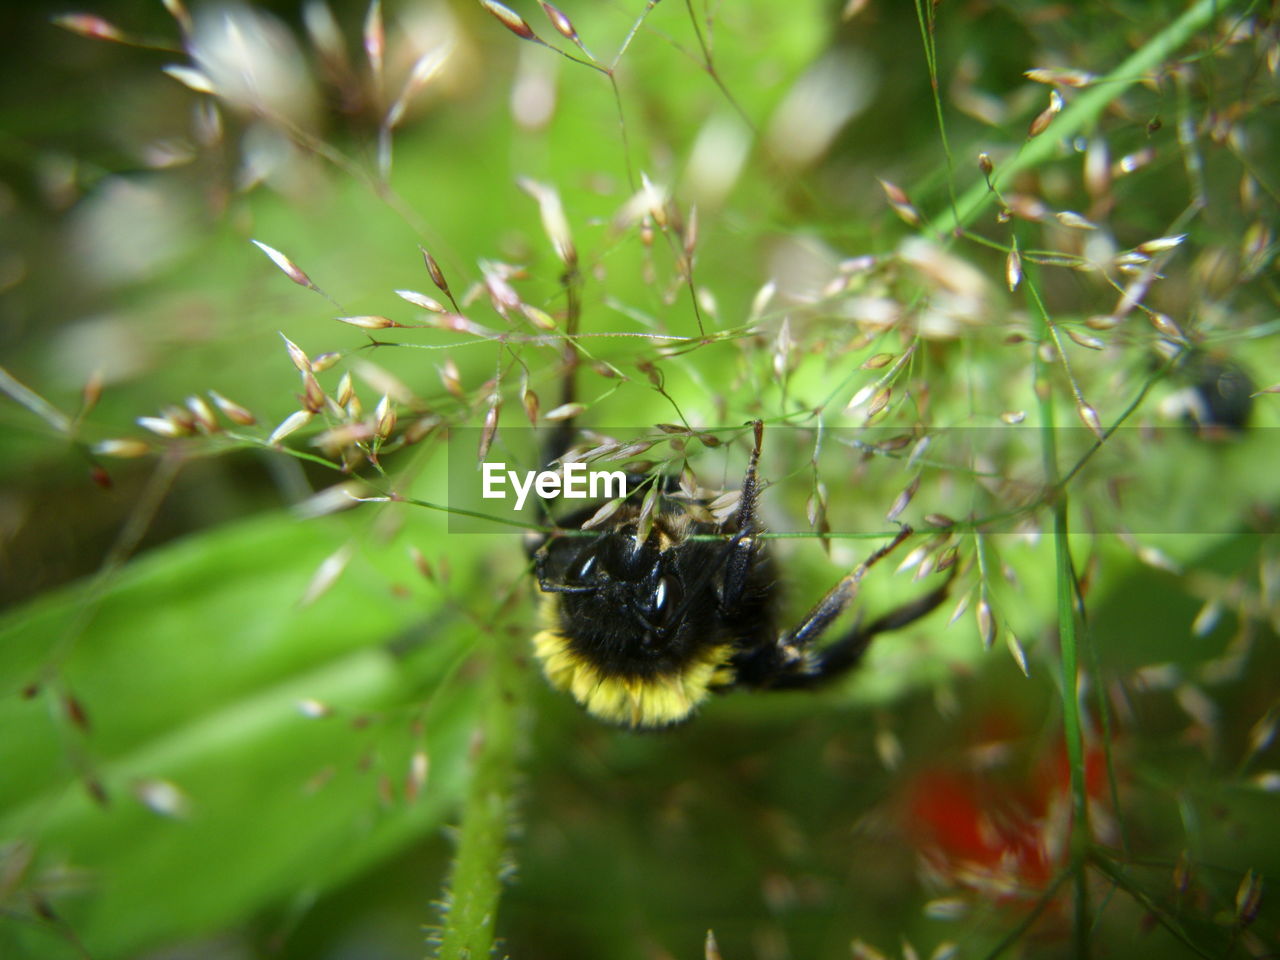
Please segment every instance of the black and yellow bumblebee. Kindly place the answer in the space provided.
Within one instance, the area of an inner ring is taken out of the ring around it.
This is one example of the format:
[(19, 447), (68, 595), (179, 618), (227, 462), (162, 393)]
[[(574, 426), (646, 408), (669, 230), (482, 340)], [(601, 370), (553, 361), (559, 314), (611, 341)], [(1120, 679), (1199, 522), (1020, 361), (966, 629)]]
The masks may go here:
[[(667, 496), (648, 523), (642, 523), (641, 497), (625, 501), (601, 530), (570, 536), (551, 532), (532, 543), (533, 568), (542, 594), (542, 628), (533, 639), (534, 651), (552, 687), (570, 693), (592, 716), (609, 723), (641, 729), (663, 728), (689, 720), (710, 694), (734, 689), (783, 690), (810, 688), (841, 676), (858, 665), (874, 636), (912, 623), (938, 606), (948, 593), (946, 584), (871, 622), (856, 624), (828, 646), (815, 643), (849, 605), (868, 569), (911, 534), (909, 526), (838, 581), (793, 629), (780, 628), (781, 590), (777, 570), (757, 518), (758, 468), (763, 436), (763, 423), (754, 421), (754, 442), (736, 510), (721, 522), (710, 521), (706, 503), (688, 504)], [(561, 530), (579, 527), (597, 512), (592, 506), (563, 520)]]

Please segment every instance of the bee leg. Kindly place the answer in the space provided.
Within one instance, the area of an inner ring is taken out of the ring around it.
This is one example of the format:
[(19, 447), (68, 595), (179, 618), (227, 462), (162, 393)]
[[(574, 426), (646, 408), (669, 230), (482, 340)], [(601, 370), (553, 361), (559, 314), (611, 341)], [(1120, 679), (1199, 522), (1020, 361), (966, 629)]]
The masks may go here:
[(762, 448), (763, 422), (755, 419), (752, 423), (754, 431), (754, 443), (741, 489), (741, 496), (737, 511), (724, 525), (724, 532), (732, 531), (734, 535), (727, 548), (729, 552), (726, 564), (722, 602), (727, 606), (731, 606), (741, 597), (752, 568), (758, 546), (753, 535), (756, 531), (755, 509), (758, 492), (758, 465)]
[(899, 629), (923, 617), (938, 607), (948, 596), (950, 584), (949, 580), (932, 591), (903, 605), (868, 624), (858, 624), (836, 642), (821, 650), (806, 652), (800, 669), (785, 674), (772, 686), (776, 689), (795, 689), (815, 686), (843, 675), (857, 666), (874, 638), (879, 634)]
[(905, 525), (890, 543), (879, 549), (838, 582), (793, 630), (779, 638), (773, 654), (772, 680), (767, 684), (774, 689), (791, 689), (812, 686), (848, 671), (857, 665), (871, 641), (877, 634), (904, 626), (932, 611), (946, 598), (951, 579), (943, 586), (866, 625), (859, 624), (834, 643), (822, 650), (811, 649), (812, 645), (834, 622), (852, 602), (867, 571), (904, 541), (913, 531)]

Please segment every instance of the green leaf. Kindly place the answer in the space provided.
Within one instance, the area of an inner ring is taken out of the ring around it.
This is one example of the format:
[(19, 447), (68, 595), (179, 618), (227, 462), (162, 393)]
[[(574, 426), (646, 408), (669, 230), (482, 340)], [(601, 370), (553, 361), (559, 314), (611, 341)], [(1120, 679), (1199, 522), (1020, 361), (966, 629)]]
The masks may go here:
[[(48, 901), (95, 957), (125, 956), (152, 945), (225, 927), (274, 902), (315, 895), (393, 852), (441, 822), (462, 791), (465, 753), (479, 698), (474, 685), (448, 681), (470, 650), (471, 636), (446, 612), (435, 588), (392, 591), (396, 571), (413, 577), (405, 550), (370, 549), (356, 555), (342, 578), (310, 607), (297, 606), (316, 567), (344, 541), (341, 522), (302, 523), (284, 516), (267, 516), (157, 550), (124, 569), (110, 585), (81, 584), (45, 597), (0, 622), (0, 670), (9, 694), (0, 703), (0, 770), (0, 836), (35, 854), (22, 883)], [(0, 953), (21, 955), (49, 930), (9, 923), (0, 934)], [(176, 787), (176, 817), (157, 812), (142, 802), (148, 783)], [(405, 797), (412, 755), (420, 749), (430, 758), (430, 777), (417, 799)], [(87, 730), (71, 722), (64, 703), (69, 694), (84, 706)], [(300, 700), (317, 700), (333, 712), (315, 718), (298, 709)], [(48, 676), (37, 696), (20, 700), (17, 688)], [(109, 800), (96, 803), (85, 786), (99, 781)], [(450, 556), (466, 556), (465, 541)]]

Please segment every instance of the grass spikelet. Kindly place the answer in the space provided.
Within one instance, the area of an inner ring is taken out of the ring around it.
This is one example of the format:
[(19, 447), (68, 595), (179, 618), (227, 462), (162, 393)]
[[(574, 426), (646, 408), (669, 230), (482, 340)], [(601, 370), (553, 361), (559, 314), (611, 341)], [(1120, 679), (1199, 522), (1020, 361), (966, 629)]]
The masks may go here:
[(570, 269), (575, 268), (577, 261), (577, 253), (572, 240), (569, 227), (558, 192), (552, 187), (522, 176), (517, 182), (520, 188), (538, 203), (543, 228), (559, 258)]
[(309, 423), (314, 415), (311, 411), (303, 409), (296, 411), (279, 424), (269, 437), (267, 442), (272, 445), (277, 444)]
[(518, 14), (505, 5), (494, 0), (479, 0), (480, 5), (511, 32), (522, 39), (532, 41), (540, 41), (530, 25)]
[(318, 287), (302, 269), (288, 257), (280, 251), (257, 240), (251, 240), (291, 281), (298, 285), (311, 290), (334, 302), (322, 289)]
[(212, 79), (204, 72), (196, 68), (179, 64), (163, 66), (162, 71), (194, 92), (211, 95), (217, 95), (217, 90)]
[(89, 14), (65, 14), (53, 17), (51, 21), (54, 25), (84, 37), (125, 44), (134, 43), (126, 34), (113, 24), (103, 18)]
[(1011, 292), (1016, 291), (1022, 280), (1022, 262), (1015, 238), (1006, 259), (1005, 275), (1008, 288)]
[(1045, 131), (1053, 120), (1063, 110), (1063, 101), (1061, 96), (1056, 89), (1050, 91), (1049, 102), (1048, 106), (1035, 117), (1028, 128), (1028, 140), (1037, 137)]
[(379, 315), (361, 315), (359, 316), (344, 316), (333, 318), (339, 322), (362, 329), (371, 330), (377, 330), (403, 326), (403, 325), (387, 317)]
[(568, 16), (561, 10), (547, 0), (539, 0), (540, 5), (551, 24), (560, 34), (581, 48), (576, 28)]
[(92, 452), (98, 455), (121, 459), (132, 459), (147, 456), (151, 452), (151, 448), (145, 441), (130, 439), (109, 439), (95, 443), (91, 448)]
[(349, 544), (345, 544), (324, 559), (316, 570), (303, 595), (297, 604), (301, 608), (308, 607), (314, 603), (334, 585), (346, 569), (353, 555), (353, 547)]
[(208, 394), (223, 415), (233, 422), (239, 425), (251, 426), (257, 423), (257, 419), (248, 409), (233, 401), (216, 391), (210, 390)]
[(891, 207), (904, 222), (911, 226), (920, 226), (922, 219), (919, 213), (904, 190), (896, 184), (881, 178), (877, 179)]

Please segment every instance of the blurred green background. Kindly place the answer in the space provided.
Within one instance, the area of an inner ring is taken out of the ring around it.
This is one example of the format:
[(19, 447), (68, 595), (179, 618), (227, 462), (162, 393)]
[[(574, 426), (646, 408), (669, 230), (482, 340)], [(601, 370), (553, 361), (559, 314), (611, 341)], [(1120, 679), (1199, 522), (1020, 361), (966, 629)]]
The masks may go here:
[[(0, 367), (0, 955), (24, 957), (393, 957), (431, 954), (434, 928), (463, 922), (447, 905), (485, 894), (457, 856), (495, 790), (500, 840), (477, 871), (502, 880), (496, 954), (522, 958), (695, 958), (712, 928), (725, 960), (866, 956), (1269, 955), (1280, 949), (1274, 902), (1251, 908), (1257, 877), (1275, 877), (1280, 556), (1275, 537), (1276, 394), (1254, 397), (1247, 429), (1198, 432), (1182, 423), (1210, 364), (1239, 364), (1258, 390), (1280, 381), (1275, 267), (1277, 28), (1266, 5), (1153, 3), (570, 3), (580, 49), (534, 3), (511, 4), (541, 38), (596, 68), (516, 36), (477, 3), (420, 2), (361, 4), (198, 5), (184, 51), (182, 6), (105, 1), (58, 25), (67, 8), (32, 4), (0, 15)], [(767, 420), (764, 505), (793, 623), (890, 528), (884, 516), (914, 477), (920, 486), (901, 518), (926, 529), (912, 569), (877, 568), (862, 603), (872, 617), (930, 588), (910, 578), (955, 549), (954, 604), (877, 645), (861, 673), (821, 694), (729, 695), (684, 728), (645, 736), (601, 727), (545, 687), (526, 652), (536, 604), (518, 531), (450, 534), (448, 514), (407, 503), (353, 503), (342, 490), (447, 503), (444, 428), (524, 425), (531, 390), (545, 415), (560, 402), (564, 271), (521, 176), (557, 190), (581, 261), (583, 428), (645, 433), (676, 420), (726, 442), (686, 444), (700, 483), (732, 489), (746, 461), (739, 423)], [(1065, 487), (1080, 594), (1085, 763), (1094, 837), (1118, 876), (1089, 868), (1090, 927), (1074, 930), (1065, 874), (1083, 864), (1065, 845), (1069, 798), (1057, 625), (1061, 595), (1037, 424), (1054, 417), (1064, 472), (1093, 445), (1087, 409), (1117, 432)], [(274, 445), (267, 439), (306, 396), (281, 334), (307, 353), (329, 398), (349, 372), (365, 413), (331, 409)], [(338, 423), (367, 423), (383, 393), (395, 400), (399, 424), (376, 464), (312, 442)], [(440, 300), (418, 247), (430, 249), (466, 316), (504, 339), (451, 330), (393, 293), (406, 288)], [(983, 178), (986, 151), (999, 185), (958, 238), (935, 227)], [(510, 283), (541, 316), (495, 310), (482, 284), (499, 262), (524, 268)], [(1204, 9), (1142, 77), (1097, 79)], [(390, 132), (385, 118), (424, 56), (441, 60)], [(255, 414), (252, 426), (187, 403), (213, 390)], [(324, 294), (292, 282), (250, 240), (284, 253)], [(362, 331), (337, 317), (385, 316), (410, 327)], [(937, 433), (934, 451), (867, 444)], [(1028, 138), (1053, 89), (1067, 108)], [(1123, 260), (1143, 242), (1186, 234), (1181, 243)], [(149, 434), (137, 417), (167, 418), (176, 437)], [(1122, 312), (1121, 290), (1140, 281), (1144, 305)], [(971, 427), (962, 457), (941, 440)], [(1000, 179), (1044, 142), (1044, 157)], [(1024, 279), (1009, 283), (1015, 241)]]

